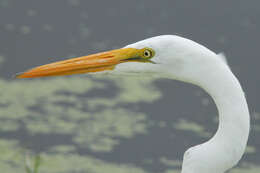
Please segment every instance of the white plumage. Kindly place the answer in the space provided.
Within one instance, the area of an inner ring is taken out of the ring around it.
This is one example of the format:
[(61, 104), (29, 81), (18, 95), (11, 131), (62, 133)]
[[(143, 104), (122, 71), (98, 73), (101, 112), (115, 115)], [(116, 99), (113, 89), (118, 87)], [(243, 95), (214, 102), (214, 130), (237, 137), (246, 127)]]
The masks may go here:
[(182, 173), (222, 173), (236, 165), (241, 158), (245, 150), (249, 133), (249, 113), (247, 103), (242, 89), (238, 80), (233, 74), (227, 64), (223, 54), (218, 55), (203, 46), (196, 43), (190, 40), (176, 36), (168, 35), (150, 38), (127, 46), (125, 47), (138, 48), (149, 47), (155, 50), (156, 54), (153, 58), (155, 64), (145, 63), (124, 63), (117, 66), (113, 73), (137, 73), (140, 75), (143, 73), (184, 81), (201, 87), (213, 98), (217, 107), (219, 115), (219, 126), (217, 132), (209, 141), (191, 148), (185, 152), (183, 162)]

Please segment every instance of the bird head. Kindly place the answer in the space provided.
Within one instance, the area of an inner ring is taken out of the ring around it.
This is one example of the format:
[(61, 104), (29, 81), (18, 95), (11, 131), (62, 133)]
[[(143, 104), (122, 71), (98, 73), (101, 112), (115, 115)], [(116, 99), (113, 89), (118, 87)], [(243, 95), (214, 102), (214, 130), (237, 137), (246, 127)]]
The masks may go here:
[(170, 35), (164, 35), (150, 38), (128, 45), (122, 48), (100, 53), (90, 55), (56, 62), (45, 65), (39, 66), (25, 72), (17, 74), (16, 78), (32, 78), (54, 76), (59, 76), (77, 74), (88, 73), (105, 72), (117, 74), (154, 75), (173, 78), (184, 81), (188, 81), (192, 82), (191, 80), (198, 81), (195, 77), (198, 73), (202, 74), (209, 61), (209, 54), (215, 57), (215, 54), (206, 48), (190, 40), (178, 36)]

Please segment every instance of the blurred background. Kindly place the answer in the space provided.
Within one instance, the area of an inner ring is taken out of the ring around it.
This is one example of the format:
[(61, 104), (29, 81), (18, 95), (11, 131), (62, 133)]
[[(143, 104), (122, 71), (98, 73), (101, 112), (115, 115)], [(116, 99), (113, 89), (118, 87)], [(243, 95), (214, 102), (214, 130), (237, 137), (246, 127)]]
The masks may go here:
[(13, 75), (17, 72), (39, 65), (76, 56), (80, 56), (120, 47), (149, 37), (166, 34), (176, 34), (191, 39), (204, 45), (216, 52), (225, 52), (229, 64), (232, 70), (238, 77), (245, 91), (250, 109), (252, 125), (248, 146), (245, 154), (239, 164), (231, 173), (260, 173), (260, 123), (259, 90), (260, 86), (259, 75), (259, 68), (260, 0), (254, 0), (247, 1), (241, 0), (196, 1), (180, 0), (134, 0), (128, 1), (116, 0), (112, 1), (68, 0), (60, 1), (46, 0), (42, 1), (28, 0), (24, 1), (12, 0), (0, 0), (0, 137), (0, 172), (10, 173), (25, 172), (37, 165), (39, 172), (52, 173), (173, 173), (180, 172), (183, 154), (186, 149), (209, 139), (216, 131), (218, 122), (217, 111), (213, 101), (201, 88), (176, 81), (143, 77), (136, 78), (130, 77), (121, 77), (79, 75), (75, 76), (27, 80), (14, 79)]

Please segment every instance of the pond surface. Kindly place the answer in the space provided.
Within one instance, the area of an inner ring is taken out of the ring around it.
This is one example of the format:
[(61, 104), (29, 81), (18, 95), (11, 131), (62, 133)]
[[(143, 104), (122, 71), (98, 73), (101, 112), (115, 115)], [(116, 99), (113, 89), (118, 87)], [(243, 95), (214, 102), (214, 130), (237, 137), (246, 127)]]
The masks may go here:
[(237, 0), (210, 2), (199, 0), (193, 2), (187, 1), (154, 1), (136, 0), (124, 2), (120, 1), (89, 1), (77, 0), (55, 1), (48, 0), (42, 1), (29, 1), (0, 0), (0, 75), (0, 171), (8, 173), (25, 172), (25, 166), (34, 161), (34, 156), (40, 156), (40, 164), (39, 171), (49, 173), (101, 173), (105, 172), (110, 173), (171, 173), (180, 172), (183, 154), (189, 147), (205, 142), (214, 134), (217, 128), (217, 111), (213, 100), (200, 88), (176, 81), (146, 77), (124, 77), (104, 75), (91, 76), (87, 75), (28, 80), (19, 80), (12, 78), (15, 73), (39, 65), (71, 57), (83, 55), (125, 46), (125, 45), (148, 37), (165, 34), (177, 34), (192, 39), (205, 45), (216, 52), (225, 52), (231, 69), (238, 77), (245, 91), (250, 109), (252, 126), (247, 150), (239, 164), (231, 173), (260, 173), (260, 115), (258, 90), (260, 86), (259, 75), (259, 28), (260, 2)]

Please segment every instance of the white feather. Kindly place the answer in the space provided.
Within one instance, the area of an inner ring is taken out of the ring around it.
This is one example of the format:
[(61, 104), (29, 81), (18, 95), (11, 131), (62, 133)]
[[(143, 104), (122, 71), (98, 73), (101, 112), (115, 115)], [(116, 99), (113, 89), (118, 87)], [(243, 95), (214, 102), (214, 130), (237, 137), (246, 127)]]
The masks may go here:
[(250, 125), (249, 122), (249, 112), (245, 96), (239, 82), (228, 66), (224, 53), (217, 54), (205, 47), (191, 40), (176, 36), (166, 35), (147, 39), (127, 46), (125, 47), (140, 48), (149, 47), (155, 51), (155, 57), (151, 58), (156, 64), (144, 63), (127, 63), (118, 65), (114, 72), (117, 73), (135, 73), (139, 75), (147, 74), (157, 74), (161, 77), (165, 77), (191, 83), (199, 86), (205, 90), (212, 97), (216, 104), (219, 114), (219, 124), (217, 132), (209, 141), (191, 148), (185, 152), (182, 169), (182, 173), (223, 173), (237, 164), (241, 158), (245, 150), (248, 138)]

